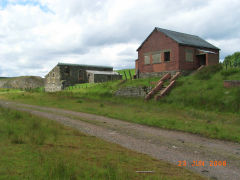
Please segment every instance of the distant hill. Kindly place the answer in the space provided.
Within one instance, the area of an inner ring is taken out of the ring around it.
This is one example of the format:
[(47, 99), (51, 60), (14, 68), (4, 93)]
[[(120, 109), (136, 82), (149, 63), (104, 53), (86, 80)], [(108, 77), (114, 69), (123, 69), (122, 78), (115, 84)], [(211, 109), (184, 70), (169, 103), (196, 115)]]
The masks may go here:
[(44, 85), (44, 79), (38, 76), (22, 76), (18, 77), (9, 78), (5, 77), (0, 77), (0, 88), (7, 88), (24, 89), (28, 88), (35, 89), (33, 88), (43, 87)]

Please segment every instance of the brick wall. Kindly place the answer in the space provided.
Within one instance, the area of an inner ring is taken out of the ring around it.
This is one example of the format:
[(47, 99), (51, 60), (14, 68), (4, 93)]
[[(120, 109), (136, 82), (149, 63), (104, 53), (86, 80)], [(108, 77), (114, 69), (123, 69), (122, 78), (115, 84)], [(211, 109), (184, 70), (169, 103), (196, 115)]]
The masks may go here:
[[(218, 64), (219, 62), (219, 50), (207, 48), (196, 47), (181, 45), (176, 42), (161, 32), (155, 30), (148, 38), (141, 47), (138, 51), (138, 60), (135, 61), (135, 65), (136, 73), (139, 68), (141, 74), (142, 73), (151, 73), (155, 72), (178, 71), (188, 71), (197, 69), (200, 66), (199, 63), (197, 55), (199, 52), (198, 48), (203, 50), (215, 52), (216, 54), (207, 53), (206, 56), (206, 65), (211, 65)], [(163, 59), (163, 53), (161, 53), (162, 58), (162, 62), (157, 64), (153, 63), (152, 53), (159, 51), (162, 52), (166, 50), (170, 50), (170, 61), (168, 62), (164, 62)], [(193, 61), (191, 62), (186, 61), (186, 49), (191, 50), (193, 53)], [(144, 63), (144, 55), (147, 55), (146, 54), (150, 56), (150, 64), (146, 65)]]
[(236, 87), (240, 87), (240, 80), (225, 80), (224, 83), (224, 87), (227, 88)]
[[(154, 72), (159, 72), (169, 70), (169, 71), (173, 70), (177, 70), (179, 69), (178, 60), (178, 45), (176, 42), (169, 38), (167, 36), (160, 32), (154, 31), (152, 34), (138, 51), (138, 66), (141, 73)], [(157, 64), (153, 64), (152, 55), (150, 55), (150, 64), (148, 65), (144, 65), (144, 54), (146, 53), (159, 51), (163, 51), (165, 50), (170, 50), (170, 61), (168, 62), (162, 62)]]

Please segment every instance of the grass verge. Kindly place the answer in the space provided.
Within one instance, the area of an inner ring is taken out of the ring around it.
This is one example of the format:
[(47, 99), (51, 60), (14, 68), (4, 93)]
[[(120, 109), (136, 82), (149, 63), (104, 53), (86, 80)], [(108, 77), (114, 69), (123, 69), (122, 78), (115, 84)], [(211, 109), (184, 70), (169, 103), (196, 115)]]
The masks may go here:
[[(182, 168), (160, 161), (155, 160), (146, 155), (140, 154), (123, 148), (117, 145), (106, 142), (91, 136), (88, 136), (70, 128), (63, 126), (52, 121), (34, 116), (27, 113), (6, 109), (0, 107), (0, 169), (0, 179), (204, 179)], [(140, 174), (135, 172), (139, 170), (153, 170), (155, 173), (147, 174)]]
[(240, 71), (231, 69), (225, 70), (218, 66), (214, 66), (206, 68), (194, 75), (184, 76), (178, 79), (175, 88), (171, 91), (169, 95), (157, 102), (153, 100), (146, 103), (142, 98), (116, 97), (113, 94), (115, 90), (129, 86), (150, 86), (151, 82), (156, 82), (160, 78), (141, 79), (133, 80), (122, 83), (119, 81), (109, 82), (98, 84), (92, 84), (88, 86), (83, 83), (80, 88), (75, 88), (55, 93), (27, 92), (17, 93), (13, 92), (5, 93), (4, 95), (0, 93), (0, 98), (31, 104), (67, 109), (75, 111), (91, 113), (136, 123), (168, 129), (177, 130), (198, 134), (208, 137), (240, 142), (240, 89), (238, 88), (231, 88), (227, 89), (223, 87), (223, 80), (235, 80), (240, 79)]

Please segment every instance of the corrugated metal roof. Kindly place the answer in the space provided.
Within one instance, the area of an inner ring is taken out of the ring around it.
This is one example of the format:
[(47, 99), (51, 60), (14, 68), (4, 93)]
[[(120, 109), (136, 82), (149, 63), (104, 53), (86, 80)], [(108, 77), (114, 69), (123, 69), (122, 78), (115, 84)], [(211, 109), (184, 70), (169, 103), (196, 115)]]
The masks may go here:
[(104, 68), (114, 68), (110, 66), (105, 66), (93, 65), (79, 64), (64, 63), (63, 63), (59, 63), (56, 65), (61, 66), (78, 66), (91, 67)]
[(140, 46), (137, 50), (139, 50), (145, 42), (155, 30), (156, 30), (163, 33), (167, 36), (175, 41), (180, 44), (185, 45), (193, 46), (198, 47), (202, 47), (206, 48), (217, 49), (219, 50), (219, 48), (209, 43), (203, 39), (195, 35), (192, 35), (179, 32), (169, 30), (156, 27), (153, 31)]
[(90, 70), (86, 70), (87, 73), (99, 74), (112, 75), (119, 75), (119, 73), (118, 72), (110, 71), (96, 71)]

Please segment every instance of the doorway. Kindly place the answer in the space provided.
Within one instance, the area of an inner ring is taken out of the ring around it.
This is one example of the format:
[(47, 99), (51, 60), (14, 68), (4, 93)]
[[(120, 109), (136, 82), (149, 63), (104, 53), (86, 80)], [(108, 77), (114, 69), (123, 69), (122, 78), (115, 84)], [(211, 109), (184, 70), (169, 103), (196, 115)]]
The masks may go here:
[(83, 70), (79, 70), (79, 76), (78, 77), (79, 83), (84, 83), (85, 81), (85, 71)]
[(203, 65), (206, 65), (206, 54), (200, 54), (202, 55), (197, 55), (198, 68), (199, 67)]

